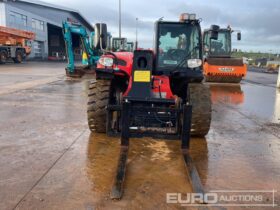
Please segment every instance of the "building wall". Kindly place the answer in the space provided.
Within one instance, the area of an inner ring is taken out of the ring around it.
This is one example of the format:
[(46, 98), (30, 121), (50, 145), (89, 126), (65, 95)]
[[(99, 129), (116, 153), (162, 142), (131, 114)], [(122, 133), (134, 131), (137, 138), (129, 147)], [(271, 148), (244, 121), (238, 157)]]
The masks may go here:
[(0, 25), (2, 26), (6, 26), (6, 13), (5, 4), (2, 2), (0, 2)]
[[(0, 17), (0, 23), (5, 22), (7, 27), (10, 27), (25, 30), (32, 31), (36, 33), (35, 41), (32, 45), (32, 53), (28, 56), (29, 60), (38, 56), (38, 48), (41, 48), (43, 60), (48, 57), (48, 23), (57, 26), (61, 28), (62, 26), (62, 22), (69, 18), (73, 20), (77, 20), (79, 22), (83, 23), (80, 17), (74, 13), (53, 8), (46, 7), (38, 5), (21, 2), (8, 1), (0, 4), (0, 11), (4, 9), (5, 13), (0, 12), (1, 16)], [(38, 27), (33, 27), (38, 23)], [(41, 26), (39, 23), (42, 23)], [(36, 22), (34, 25), (34, 21)]]
[[(47, 48), (48, 44), (47, 40), (47, 25), (46, 23), (47, 19), (45, 19), (35, 14), (33, 14), (30, 10), (23, 10), (17, 7), (15, 7), (15, 3), (14, 1), (11, 5), (9, 1), (7, 4), (6, 2), (6, 26), (8, 27), (31, 31), (35, 32), (36, 34), (35, 42), (32, 43), (32, 51), (28, 58), (34, 58), (38, 56), (39, 55), (35, 52), (38, 52), (38, 47), (40, 47), (42, 52), (42, 58), (45, 59), (48, 57), (48, 52)], [(44, 22), (44, 30), (39, 30), (32, 27), (32, 19), (40, 20)], [(24, 25), (22, 19), (18, 16), (26, 16), (27, 20), (26, 21), (26, 26), (25, 23)]]

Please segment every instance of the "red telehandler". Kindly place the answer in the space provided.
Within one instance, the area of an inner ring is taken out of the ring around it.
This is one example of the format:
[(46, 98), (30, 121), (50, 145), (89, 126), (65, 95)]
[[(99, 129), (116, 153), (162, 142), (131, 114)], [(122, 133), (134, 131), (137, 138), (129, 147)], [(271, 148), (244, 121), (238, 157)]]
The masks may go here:
[[(88, 124), (91, 132), (106, 133), (110, 136), (120, 135), (121, 141), (120, 154), (115, 178), (111, 194), (111, 199), (120, 199), (122, 195), (129, 145), (129, 138), (134, 137), (144, 137), (148, 136), (162, 139), (181, 140), (182, 153), (194, 192), (205, 193), (196, 169), (189, 152), (190, 148), (190, 135), (204, 137), (209, 131), (211, 119), (211, 100), (209, 88), (203, 82), (203, 56), (200, 20), (196, 19), (196, 15), (184, 13), (180, 17), (180, 21), (168, 21), (160, 20), (155, 23), (155, 50), (136, 50), (132, 52), (106, 52), (101, 56), (95, 69), (96, 80), (92, 81), (89, 87), (88, 113)], [(97, 39), (101, 44), (106, 38), (106, 34), (96, 33)], [(217, 32), (213, 31), (210, 39), (217, 39)]]

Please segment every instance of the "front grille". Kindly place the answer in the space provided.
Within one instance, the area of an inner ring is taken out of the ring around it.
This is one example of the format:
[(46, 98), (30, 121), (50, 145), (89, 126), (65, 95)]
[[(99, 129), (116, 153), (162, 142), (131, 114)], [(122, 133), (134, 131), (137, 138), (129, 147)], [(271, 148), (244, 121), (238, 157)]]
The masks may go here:
[(155, 112), (135, 111), (131, 117), (132, 117), (132, 119), (131, 126), (142, 127), (156, 127), (160, 128), (165, 127), (172, 127), (176, 126), (177, 113), (171, 112), (167, 112), (163, 113)]

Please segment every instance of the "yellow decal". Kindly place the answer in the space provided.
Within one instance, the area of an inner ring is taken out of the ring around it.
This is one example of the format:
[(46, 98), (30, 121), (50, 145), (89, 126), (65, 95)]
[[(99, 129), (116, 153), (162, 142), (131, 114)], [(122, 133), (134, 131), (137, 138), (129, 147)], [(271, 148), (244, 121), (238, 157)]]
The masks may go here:
[(151, 78), (151, 74), (150, 71), (135, 70), (134, 73), (134, 82), (150, 82)]

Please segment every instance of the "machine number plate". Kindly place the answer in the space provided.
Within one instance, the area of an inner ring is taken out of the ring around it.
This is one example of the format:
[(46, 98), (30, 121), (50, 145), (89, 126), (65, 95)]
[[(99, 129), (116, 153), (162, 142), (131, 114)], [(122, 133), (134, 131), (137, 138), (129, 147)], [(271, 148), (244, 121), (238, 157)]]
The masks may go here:
[(151, 72), (149, 71), (135, 70), (134, 73), (134, 82), (150, 82), (151, 80)]
[(223, 67), (219, 68), (220, 71), (225, 72), (233, 72), (234, 70), (234, 68), (228, 67)]
[(167, 65), (176, 65), (179, 63), (177, 61), (173, 60), (164, 60), (163, 63)]

